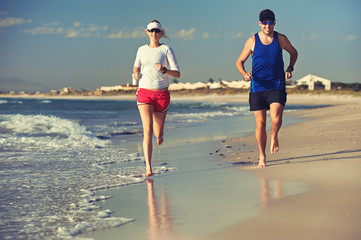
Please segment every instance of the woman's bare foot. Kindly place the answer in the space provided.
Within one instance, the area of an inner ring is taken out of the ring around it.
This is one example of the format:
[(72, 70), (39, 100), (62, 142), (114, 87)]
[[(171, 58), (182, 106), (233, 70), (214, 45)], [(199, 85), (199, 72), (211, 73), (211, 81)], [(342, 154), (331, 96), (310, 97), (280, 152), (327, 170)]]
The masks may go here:
[(266, 166), (266, 159), (264, 158), (260, 158), (258, 166), (258, 168), (265, 168)]
[(157, 143), (159, 146), (163, 143), (164, 139), (163, 141), (163, 136), (159, 136), (161, 137), (157, 137)]
[(274, 154), (278, 152), (279, 150), (279, 146), (278, 137), (274, 137), (274, 139), (272, 136), (271, 141), (270, 150), (271, 154)]
[(147, 178), (148, 177), (154, 176), (153, 175), (152, 168), (148, 166), (146, 166), (146, 174), (143, 176)]
[(151, 172), (147, 173), (143, 176), (147, 178), (148, 177), (154, 176), (153, 175), (153, 173)]

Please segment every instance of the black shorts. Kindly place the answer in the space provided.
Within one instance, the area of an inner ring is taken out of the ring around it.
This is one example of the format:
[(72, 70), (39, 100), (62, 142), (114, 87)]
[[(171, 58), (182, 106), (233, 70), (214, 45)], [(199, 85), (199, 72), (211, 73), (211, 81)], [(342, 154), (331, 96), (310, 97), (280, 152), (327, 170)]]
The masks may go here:
[(281, 104), (285, 106), (287, 99), (287, 94), (285, 90), (275, 89), (271, 89), (273, 90), (269, 90), (261, 92), (250, 92), (249, 97), (250, 111), (256, 111), (265, 109), (269, 110), (271, 104), (276, 102)]

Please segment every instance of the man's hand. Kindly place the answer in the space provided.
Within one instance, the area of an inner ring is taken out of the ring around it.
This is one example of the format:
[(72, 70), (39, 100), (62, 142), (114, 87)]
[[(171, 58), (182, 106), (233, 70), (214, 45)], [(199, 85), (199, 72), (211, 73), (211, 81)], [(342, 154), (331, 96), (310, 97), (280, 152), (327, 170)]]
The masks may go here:
[(285, 74), (286, 79), (288, 79), (292, 78), (292, 72), (288, 71), (286, 71)]
[(249, 73), (247, 71), (243, 77), (244, 77), (244, 78), (247, 82), (250, 81), (251, 81), (252, 77), (253, 76)]

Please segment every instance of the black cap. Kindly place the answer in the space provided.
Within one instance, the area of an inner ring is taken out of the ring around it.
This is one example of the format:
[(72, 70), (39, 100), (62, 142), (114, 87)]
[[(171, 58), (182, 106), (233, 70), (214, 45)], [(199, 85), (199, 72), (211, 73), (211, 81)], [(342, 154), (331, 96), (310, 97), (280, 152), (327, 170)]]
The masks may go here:
[(275, 21), (275, 16), (273, 12), (274, 11), (268, 10), (270, 9), (266, 9), (262, 11), (261, 12), (259, 15), (259, 21), (267, 21), (265, 20)]

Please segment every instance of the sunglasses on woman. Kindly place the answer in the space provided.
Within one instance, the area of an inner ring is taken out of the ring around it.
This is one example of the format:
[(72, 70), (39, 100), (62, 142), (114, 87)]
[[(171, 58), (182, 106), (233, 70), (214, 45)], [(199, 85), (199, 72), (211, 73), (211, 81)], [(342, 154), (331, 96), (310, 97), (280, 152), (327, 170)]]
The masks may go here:
[(150, 30), (148, 28), (148, 32), (152, 32), (159, 33), (162, 31), (159, 29), (155, 28)]

